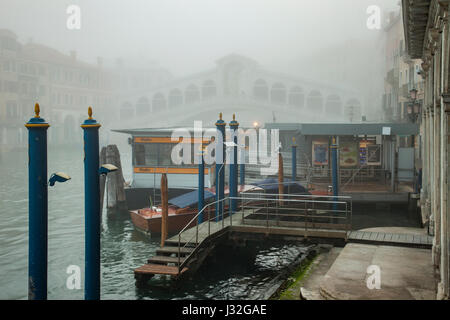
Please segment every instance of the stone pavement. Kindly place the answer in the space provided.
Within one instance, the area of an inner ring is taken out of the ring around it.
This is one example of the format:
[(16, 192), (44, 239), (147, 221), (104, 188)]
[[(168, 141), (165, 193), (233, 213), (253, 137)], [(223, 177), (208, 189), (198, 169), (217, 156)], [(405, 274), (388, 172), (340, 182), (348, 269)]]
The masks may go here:
[[(371, 299), (392, 300), (436, 300), (436, 287), (431, 256), (431, 250), (401, 247), (351, 243), (346, 245), (323, 278), (320, 285), (320, 294), (326, 299), (349, 300), (367, 300)], [(367, 268), (371, 265), (376, 265), (380, 267), (381, 289), (371, 289), (367, 288), (367, 279), (371, 274), (367, 273)]]

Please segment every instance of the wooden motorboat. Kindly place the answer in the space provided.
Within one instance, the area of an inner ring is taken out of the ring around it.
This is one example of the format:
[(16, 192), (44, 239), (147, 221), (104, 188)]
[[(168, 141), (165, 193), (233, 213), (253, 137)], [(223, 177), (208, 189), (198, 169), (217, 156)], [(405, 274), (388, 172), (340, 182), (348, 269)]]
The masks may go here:
[[(186, 225), (190, 223), (189, 227), (193, 227), (197, 223), (194, 218), (198, 212), (198, 191), (191, 191), (175, 198), (169, 199), (168, 216), (168, 232), (173, 234), (182, 230)], [(161, 234), (162, 212), (162, 208), (159, 204), (158, 206), (148, 207), (129, 211), (134, 226), (141, 231), (152, 234)], [(278, 182), (273, 179), (267, 179), (251, 185), (239, 185), (238, 190), (238, 195), (244, 194), (269, 192), (267, 193), (278, 192)], [(207, 188), (204, 192), (205, 205), (215, 201), (216, 192), (214, 188)], [(215, 206), (212, 205), (210, 210), (205, 211), (203, 217), (204, 222), (208, 219), (208, 211), (212, 219), (215, 214)], [(293, 192), (293, 188), (289, 186), (289, 182), (285, 182), (285, 192)], [(224, 203), (224, 216), (228, 215), (228, 203)], [(229, 190), (226, 186), (224, 190), (225, 198), (229, 194)], [(296, 192), (307, 190), (303, 188), (299, 184), (300, 188), (295, 189)]]

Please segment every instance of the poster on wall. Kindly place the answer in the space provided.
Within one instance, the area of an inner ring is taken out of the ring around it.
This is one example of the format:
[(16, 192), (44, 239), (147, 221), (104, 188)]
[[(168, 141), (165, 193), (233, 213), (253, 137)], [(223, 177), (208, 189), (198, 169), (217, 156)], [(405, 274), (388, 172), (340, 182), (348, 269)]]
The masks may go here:
[(358, 154), (357, 149), (357, 144), (354, 142), (342, 142), (339, 149), (340, 151), (340, 166), (343, 167), (354, 167), (357, 163)]
[(327, 142), (319, 141), (313, 141), (312, 146), (312, 151), (313, 161), (314, 165), (328, 165), (328, 144)]
[(367, 164), (370, 165), (381, 165), (381, 145), (368, 145), (367, 148)]

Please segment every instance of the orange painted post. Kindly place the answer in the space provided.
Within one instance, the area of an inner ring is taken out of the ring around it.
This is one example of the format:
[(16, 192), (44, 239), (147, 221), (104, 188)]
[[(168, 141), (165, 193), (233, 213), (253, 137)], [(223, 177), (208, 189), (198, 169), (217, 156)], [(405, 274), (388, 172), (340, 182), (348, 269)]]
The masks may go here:
[(161, 223), (161, 247), (164, 247), (165, 241), (168, 235), (168, 193), (167, 178), (166, 173), (163, 173), (161, 177), (161, 198), (162, 202)]

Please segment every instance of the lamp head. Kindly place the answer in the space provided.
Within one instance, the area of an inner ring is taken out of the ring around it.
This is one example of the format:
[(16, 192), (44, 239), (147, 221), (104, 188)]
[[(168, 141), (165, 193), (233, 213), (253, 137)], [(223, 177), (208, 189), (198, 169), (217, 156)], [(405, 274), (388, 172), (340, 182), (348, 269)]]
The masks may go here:
[(114, 165), (110, 164), (104, 164), (100, 167), (99, 172), (100, 175), (105, 175), (111, 172), (117, 171), (118, 169), (119, 168)]
[(57, 172), (52, 174), (49, 180), (49, 185), (53, 187), (56, 182), (65, 182), (71, 179), (71, 177), (65, 173), (63, 172)]

